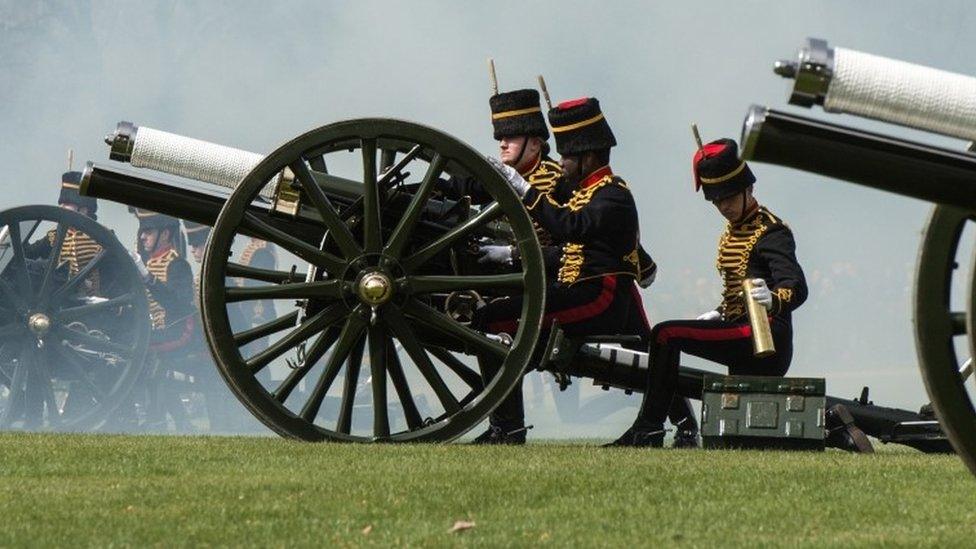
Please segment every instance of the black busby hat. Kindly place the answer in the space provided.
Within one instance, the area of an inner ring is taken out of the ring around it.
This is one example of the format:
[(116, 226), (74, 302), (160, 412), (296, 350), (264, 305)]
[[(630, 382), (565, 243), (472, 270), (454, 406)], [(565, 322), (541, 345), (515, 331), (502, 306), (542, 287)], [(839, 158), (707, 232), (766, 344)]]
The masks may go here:
[(617, 144), (614, 136), (599, 106), (599, 101), (595, 98), (581, 98), (560, 103), (554, 108), (549, 111), (549, 120), (556, 142), (557, 152), (561, 155), (575, 155), (589, 151), (608, 149)]
[(521, 89), (494, 95), (489, 99), (494, 136), (497, 141), (506, 137), (527, 136), (534, 136), (547, 140), (549, 136), (547, 125), (541, 110), (539, 92), (533, 89)]
[(700, 148), (693, 157), (693, 166), (695, 190), (702, 189), (705, 199), (711, 201), (719, 200), (737, 194), (757, 181), (745, 161), (739, 158), (737, 145), (735, 141), (726, 137), (709, 143)]
[(72, 204), (79, 207), (84, 207), (88, 209), (93, 216), (97, 211), (97, 200), (93, 197), (85, 196), (81, 195), (79, 190), (82, 177), (82, 173), (77, 171), (70, 171), (63, 174), (58, 204)]
[(206, 242), (211, 231), (211, 227), (207, 225), (201, 224), (186, 220), (183, 220), (183, 222), (188, 245), (196, 247), (203, 246)]
[(139, 222), (139, 230), (150, 229), (179, 229), (179, 219), (148, 210), (137, 208), (130, 208), (130, 211), (135, 214)]

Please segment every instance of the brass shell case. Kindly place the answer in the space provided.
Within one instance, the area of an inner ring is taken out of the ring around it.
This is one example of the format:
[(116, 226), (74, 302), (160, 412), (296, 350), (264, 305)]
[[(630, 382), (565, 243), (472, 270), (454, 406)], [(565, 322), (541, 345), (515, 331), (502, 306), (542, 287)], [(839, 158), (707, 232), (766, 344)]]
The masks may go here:
[(754, 356), (761, 358), (775, 354), (775, 348), (768, 317), (765, 307), (758, 303), (751, 295), (751, 291), (754, 287), (750, 278), (743, 280), (743, 292), (752, 331), (752, 336)]

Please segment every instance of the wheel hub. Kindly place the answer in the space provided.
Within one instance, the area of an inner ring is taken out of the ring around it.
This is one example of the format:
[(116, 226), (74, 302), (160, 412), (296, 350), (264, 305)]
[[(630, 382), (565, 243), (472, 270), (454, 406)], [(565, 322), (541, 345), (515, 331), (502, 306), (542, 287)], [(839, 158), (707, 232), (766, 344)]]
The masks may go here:
[(44, 336), (49, 330), (51, 326), (51, 322), (49, 317), (42, 313), (34, 313), (29, 318), (27, 323), (30, 330), (35, 336), (39, 338)]
[(384, 274), (380, 272), (370, 272), (362, 277), (357, 286), (357, 292), (361, 300), (368, 305), (374, 307), (387, 302), (392, 297), (393, 291), (393, 285), (390, 279)]

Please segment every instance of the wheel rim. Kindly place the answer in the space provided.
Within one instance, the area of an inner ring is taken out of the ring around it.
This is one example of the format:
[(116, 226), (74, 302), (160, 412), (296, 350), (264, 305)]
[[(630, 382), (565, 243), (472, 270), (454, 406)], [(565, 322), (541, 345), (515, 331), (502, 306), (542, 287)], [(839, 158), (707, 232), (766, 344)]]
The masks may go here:
[[(438, 130), (416, 124), (388, 119), (361, 119), (329, 125), (304, 134), (274, 151), (243, 180), (221, 211), (210, 238), (203, 268), (202, 309), (207, 339), (225, 381), (252, 412), (278, 434), (308, 440), (379, 441), (450, 441), (480, 422), (512, 388), (526, 367), (541, 329), (544, 289), (541, 253), (531, 223), (518, 197), (477, 152)], [(519, 328), (509, 347), (455, 321), (436, 309), (442, 293), (476, 291), (525, 295)], [(294, 174), (309, 209), (320, 218), (321, 241), (277, 229), (252, 209), (261, 189), (287, 166)], [(461, 251), (472, 237), (498, 231), (500, 218), (505, 219), (522, 256), (522, 270), (511, 273), (459, 273), (444, 276), (436, 269), (466, 261)], [(455, 225), (438, 225), (429, 202), (438, 177), (464, 174), (475, 177), (494, 200), (469, 218), (457, 218)], [(229, 260), (236, 235), (255, 235), (316, 268), (322, 279), (297, 282), (294, 269), (259, 272)], [(302, 299), (306, 309), (296, 309), (267, 323), (234, 333), (227, 305), (259, 299)], [(358, 190), (346, 198), (319, 190), (328, 163), (345, 151), (359, 159)], [(257, 374), (296, 348), (305, 349), (304, 360), (279, 383), (258, 381)], [(460, 349), (502, 360), (500, 372), (484, 387)], [(363, 407), (355, 404), (362, 397), (362, 379), (368, 375), (371, 425), (357, 431), (350, 429)], [(245, 358), (240, 345), (263, 336), (280, 337), (267, 348)], [(416, 389), (418, 382), (428, 388), (430, 407), (440, 410), (424, 420)], [(398, 189), (409, 169), (419, 166), (421, 177), (411, 194)], [(228, 283), (228, 276), (249, 276), (270, 284), (247, 288)], [(301, 380), (311, 389), (299, 399), (294, 395)], [(396, 423), (389, 415), (395, 403), (403, 416)], [(460, 392), (446, 381), (449, 376), (465, 388)]]
[[(0, 260), (0, 429), (34, 429), (85, 430), (99, 427), (123, 402), (142, 373), (149, 334), (148, 306), (144, 289), (131, 259), (112, 233), (89, 218), (65, 209), (51, 206), (26, 206), (0, 212), (0, 228), (7, 230)], [(54, 262), (49, 250), (67, 249), (73, 242), (89, 251), (74, 256), (80, 260), (64, 260), (59, 251)]]
[[(971, 274), (967, 313), (951, 311), (951, 297), (953, 274), (957, 266), (957, 252), (962, 234), (968, 222), (976, 220), (973, 212), (945, 206), (935, 206), (923, 237), (917, 268), (914, 305), (916, 338), (921, 370), (928, 394), (942, 426), (954, 447), (972, 472), (976, 475), (976, 412), (963, 384), (959, 369), (959, 361), (953, 343), (954, 338), (967, 335), (970, 354), (976, 352), (974, 337), (976, 333), (976, 280)], [(973, 265), (976, 270), (976, 256)]]

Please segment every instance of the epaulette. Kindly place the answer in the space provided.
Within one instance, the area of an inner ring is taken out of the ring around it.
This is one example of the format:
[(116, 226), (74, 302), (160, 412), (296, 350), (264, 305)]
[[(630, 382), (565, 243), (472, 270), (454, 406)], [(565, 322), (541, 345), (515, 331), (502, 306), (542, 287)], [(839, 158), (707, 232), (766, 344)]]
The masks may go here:
[(623, 179), (617, 176), (607, 175), (597, 182), (585, 188), (576, 190), (566, 205), (570, 210), (575, 212), (580, 210), (592, 200), (594, 194), (600, 189), (609, 185), (618, 186), (627, 190), (627, 186)]
[(533, 188), (542, 193), (549, 193), (554, 189), (559, 179), (562, 175), (562, 170), (559, 164), (551, 160), (543, 159), (538, 165), (533, 172), (528, 175), (527, 180)]

